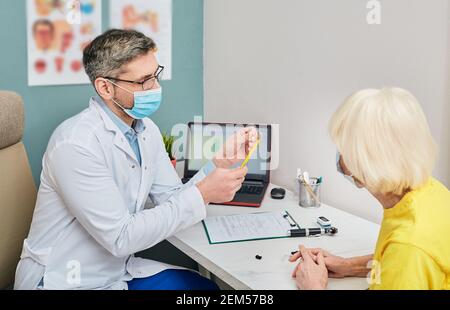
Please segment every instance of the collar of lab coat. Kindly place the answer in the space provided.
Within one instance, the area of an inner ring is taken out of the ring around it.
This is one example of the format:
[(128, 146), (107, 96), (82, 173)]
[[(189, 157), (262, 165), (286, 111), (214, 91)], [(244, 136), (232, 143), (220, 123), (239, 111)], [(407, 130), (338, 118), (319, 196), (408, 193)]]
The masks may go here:
[(138, 134), (143, 132), (145, 130), (145, 126), (143, 122), (143, 120), (136, 120), (134, 121), (134, 125), (135, 126), (131, 127), (116, 115), (106, 104), (99, 96), (93, 98), (99, 104), (109, 117), (114, 123), (122, 132), (125, 135), (129, 134), (130, 132), (134, 134), (134, 133)]
[[(139, 164), (139, 162), (135, 154), (130, 145), (127, 141), (125, 136), (121, 129), (116, 125), (106, 113), (101, 106), (99, 102), (97, 102), (96, 98), (92, 97), (90, 101), (90, 108), (95, 109), (99, 114), (105, 126), (105, 129), (114, 133), (115, 135), (113, 144), (123, 151), (132, 158)], [(141, 127), (138, 133), (143, 133), (147, 130), (142, 120), (142, 129)]]

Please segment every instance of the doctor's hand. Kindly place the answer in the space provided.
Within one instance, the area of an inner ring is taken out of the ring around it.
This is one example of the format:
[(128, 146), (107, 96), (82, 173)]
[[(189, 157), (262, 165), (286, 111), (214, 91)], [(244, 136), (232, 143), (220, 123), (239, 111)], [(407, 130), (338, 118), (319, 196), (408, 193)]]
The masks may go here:
[(199, 190), (203, 197), (205, 204), (214, 203), (224, 203), (232, 201), (234, 199), (236, 192), (240, 190), (243, 182), (248, 171), (246, 167), (242, 168), (234, 169), (232, 170), (228, 169), (218, 168), (210, 174), (197, 184)]
[(239, 130), (228, 139), (213, 159), (215, 166), (219, 168), (229, 168), (238, 163), (245, 160), (248, 154), (252, 149), (258, 140), (259, 136), (258, 132), (255, 127), (247, 127)]
[(320, 252), (315, 256), (308, 250), (304, 246), (300, 246), (300, 250), (299, 253), (302, 258), (294, 271), (293, 276), (296, 281), (297, 287), (302, 290), (321, 290), (326, 289), (328, 282), (328, 273), (324, 258), (322, 252)]

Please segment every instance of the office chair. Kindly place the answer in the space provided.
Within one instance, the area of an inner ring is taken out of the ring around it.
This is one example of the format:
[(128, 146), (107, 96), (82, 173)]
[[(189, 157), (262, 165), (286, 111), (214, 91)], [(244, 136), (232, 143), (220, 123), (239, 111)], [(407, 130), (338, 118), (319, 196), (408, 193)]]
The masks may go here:
[(9, 289), (13, 285), (16, 267), (20, 258), (23, 242), (29, 231), (31, 221), (36, 199), (36, 189), (24, 145), (22, 141), (24, 125), (24, 108), (22, 98), (17, 94), (10, 92), (0, 91), (0, 289)]

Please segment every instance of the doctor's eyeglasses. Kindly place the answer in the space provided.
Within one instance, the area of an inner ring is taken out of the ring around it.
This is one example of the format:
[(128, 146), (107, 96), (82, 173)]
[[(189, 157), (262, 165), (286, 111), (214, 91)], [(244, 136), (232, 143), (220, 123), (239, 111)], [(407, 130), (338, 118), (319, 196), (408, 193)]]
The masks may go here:
[(104, 77), (105, 79), (109, 79), (115, 81), (128, 83), (140, 85), (143, 91), (153, 89), (154, 86), (157, 80), (159, 82), (162, 78), (163, 76), (164, 66), (159, 65), (157, 70), (155, 74), (144, 79), (145, 80), (139, 81), (134, 81), (126, 80), (110, 77)]

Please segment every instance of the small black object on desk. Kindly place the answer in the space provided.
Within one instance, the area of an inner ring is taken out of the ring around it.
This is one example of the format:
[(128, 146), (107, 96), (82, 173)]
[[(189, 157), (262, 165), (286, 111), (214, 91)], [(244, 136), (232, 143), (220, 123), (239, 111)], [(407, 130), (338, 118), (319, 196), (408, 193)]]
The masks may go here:
[(286, 194), (286, 190), (282, 188), (273, 188), (271, 192), (271, 196), (273, 199), (280, 200), (284, 199)]

